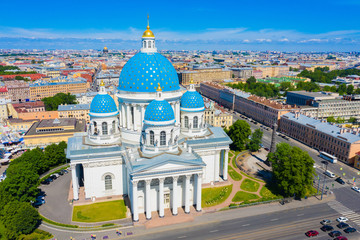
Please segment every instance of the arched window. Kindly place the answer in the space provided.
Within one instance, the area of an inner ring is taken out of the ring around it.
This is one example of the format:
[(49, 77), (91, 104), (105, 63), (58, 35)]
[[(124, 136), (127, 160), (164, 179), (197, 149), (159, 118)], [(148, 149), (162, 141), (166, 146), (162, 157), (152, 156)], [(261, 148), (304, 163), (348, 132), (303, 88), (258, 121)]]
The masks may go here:
[(116, 124), (115, 119), (112, 123), (112, 133), (115, 133), (116, 129)]
[(112, 188), (112, 177), (110, 175), (106, 175), (105, 178), (105, 190), (111, 190)]
[(93, 122), (94, 128), (94, 135), (98, 135), (97, 123), (95, 121)]
[(184, 119), (185, 121), (185, 128), (188, 128), (189, 126), (189, 120), (187, 116), (186, 115)]
[(152, 131), (150, 131), (150, 145), (154, 145), (154, 132)]
[(107, 122), (103, 122), (102, 125), (102, 135), (108, 135), (108, 129)]
[(162, 131), (160, 134), (160, 146), (165, 146), (166, 144), (166, 135), (165, 131)]
[(143, 41), (143, 48), (146, 48), (146, 41)]
[(198, 118), (196, 115), (193, 119), (193, 128), (198, 128)]

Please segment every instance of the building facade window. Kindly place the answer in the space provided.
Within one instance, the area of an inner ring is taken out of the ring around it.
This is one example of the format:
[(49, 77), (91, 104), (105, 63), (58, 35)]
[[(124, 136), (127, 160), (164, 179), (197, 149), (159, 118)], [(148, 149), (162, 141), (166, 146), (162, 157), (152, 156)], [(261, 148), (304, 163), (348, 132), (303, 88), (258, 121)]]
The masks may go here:
[(189, 120), (187, 116), (185, 116), (185, 122), (184, 120), (185, 128), (187, 128), (189, 127)]
[(108, 133), (108, 129), (107, 122), (103, 122), (102, 125), (102, 135), (107, 135)]
[(112, 177), (110, 175), (106, 175), (105, 178), (105, 190), (111, 190), (112, 188)]
[(150, 145), (154, 145), (154, 132), (152, 131), (150, 131)]
[(198, 128), (198, 118), (196, 115), (193, 119), (193, 128)]
[(162, 131), (160, 134), (160, 146), (165, 146), (166, 144), (166, 135), (165, 131)]

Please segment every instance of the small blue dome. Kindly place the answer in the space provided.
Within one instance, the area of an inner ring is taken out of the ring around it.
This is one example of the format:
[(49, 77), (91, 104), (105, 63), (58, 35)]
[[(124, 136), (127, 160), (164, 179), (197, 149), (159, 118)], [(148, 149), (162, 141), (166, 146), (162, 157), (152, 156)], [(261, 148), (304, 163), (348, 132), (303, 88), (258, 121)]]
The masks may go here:
[(196, 91), (186, 91), (181, 98), (180, 104), (181, 110), (188, 111), (202, 111), (205, 109), (204, 104), (204, 102), (202, 96)]
[(118, 112), (118, 110), (114, 100), (111, 96), (107, 94), (103, 94), (99, 93), (93, 99), (90, 106), (90, 116), (94, 116), (107, 115), (111, 113), (113, 113), (113, 115), (116, 115)]
[(146, 121), (157, 122), (174, 121), (175, 119), (174, 112), (171, 106), (167, 101), (163, 100), (154, 100), (146, 107), (144, 119)]
[(145, 53), (139, 52), (128, 61), (123, 68), (120, 76), (119, 81), (118, 90), (133, 92), (155, 92), (159, 82), (162, 87), (162, 91), (172, 91), (180, 89), (178, 77), (175, 69), (171, 63), (162, 55), (158, 53)]

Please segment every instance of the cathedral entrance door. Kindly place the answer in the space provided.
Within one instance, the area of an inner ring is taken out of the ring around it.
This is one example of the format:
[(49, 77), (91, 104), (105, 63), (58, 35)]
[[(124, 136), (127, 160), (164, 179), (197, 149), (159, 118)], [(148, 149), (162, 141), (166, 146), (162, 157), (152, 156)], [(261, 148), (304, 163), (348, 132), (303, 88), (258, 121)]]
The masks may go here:
[(170, 208), (170, 193), (165, 193), (164, 196), (164, 208)]

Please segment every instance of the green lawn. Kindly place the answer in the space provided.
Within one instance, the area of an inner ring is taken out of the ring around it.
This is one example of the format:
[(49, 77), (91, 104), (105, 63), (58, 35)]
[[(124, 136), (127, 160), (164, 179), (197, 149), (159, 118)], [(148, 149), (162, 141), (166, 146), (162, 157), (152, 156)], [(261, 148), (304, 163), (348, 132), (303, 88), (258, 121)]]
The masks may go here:
[(263, 198), (270, 199), (275, 199), (280, 198), (280, 197), (272, 193), (267, 187), (263, 186), (261, 190), (260, 189), (260, 194)]
[(219, 187), (209, 188), (202, 189), (202, 206), (204, 207), (208, 207), (217, 205), (225, 201), (229, 196), (232, 190), (232, 185), (228, 185), (230, 186)]
[(259, 188), (260, 184), (259, 183), (249, 179), (245, 179), (241, 184), (240, 188), (243, 190), (251, 192), (256, 192)]
[(5, 231), (5, 227), (2, 223), (1, 221), (0, 223), (0, 240), (6, 240), (4, 236)]
[(28, 235), (21, 235), (17, 238), (20, 240), (44, 240), (53, 238), (53, 235), (48, 232), (38, 229), (37, 228), (34, 232)]
[(74, 206), (72, 220), (78, 222), (99, 222), (112, 220), (121, 219), (126, 217), (126, 208), (125, 204), (123, 200), (117, 200), (115, 201), (95, 203), (87, 205), (78, 206)]
[(257, 199), (260, 197), (254, 194), (241, 191), (238, 191), (235, 195), (232, 200), (234, 202), (240, 202), (252, 200)]
[(236, 181), (240, 181), (242, 178), (241, 174), (240, 174), (234, 170), (231, 166), (228, 166), (228, 173), (232, 179)]
[(260, 179), (256, 178), (255, 178), (247, 174), (242, 171), (241, 170), (241, 174), (249, 178), (258, 182), (262, 182), (264, 183), (266, 182)]

